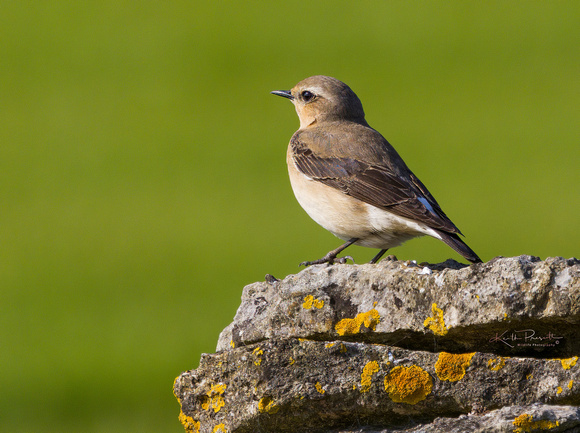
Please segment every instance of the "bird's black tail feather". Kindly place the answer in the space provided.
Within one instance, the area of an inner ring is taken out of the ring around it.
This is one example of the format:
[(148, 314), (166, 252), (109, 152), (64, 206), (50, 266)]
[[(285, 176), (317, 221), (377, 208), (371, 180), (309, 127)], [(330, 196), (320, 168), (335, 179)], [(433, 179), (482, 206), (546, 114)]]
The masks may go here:
[(461, 240), (458, 234), (454, 233), (449, 233), (441, 231), (437, 231), (443, 241), (467, 260), (473, 263), (481, 263), (482, 261), (478, 256), (465, 242)]

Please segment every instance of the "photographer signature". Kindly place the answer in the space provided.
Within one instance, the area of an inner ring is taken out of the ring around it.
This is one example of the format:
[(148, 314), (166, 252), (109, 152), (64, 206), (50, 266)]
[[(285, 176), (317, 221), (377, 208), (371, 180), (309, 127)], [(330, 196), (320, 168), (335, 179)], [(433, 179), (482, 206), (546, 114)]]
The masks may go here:
[(530, 346), (534, 345), (543, 346), (551, 346), (559, 343), (564, 337), (557, 336), (550, 331), (544, 335), (536, 335), (536, 331), (532, 329), (525, 329), (523, 330), (515, 330), (513, 331), (507, 330), (500, 334), (496, 333), (489, 341), (491, 343), (495, 343), (500, 342), (512, 348), (516, 345), (521, 346)]

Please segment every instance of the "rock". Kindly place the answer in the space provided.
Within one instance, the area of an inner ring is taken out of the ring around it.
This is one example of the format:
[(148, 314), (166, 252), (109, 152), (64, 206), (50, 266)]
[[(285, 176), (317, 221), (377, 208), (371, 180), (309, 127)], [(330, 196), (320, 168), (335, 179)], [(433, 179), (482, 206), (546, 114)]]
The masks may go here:
[(385, 260), (377, 265), (316, 265), (284, 279), (252, 284), (243, 289), (242, 303), (232, 323), (220, 335), (217, 354), (203, 354), (198, 368), (181, 374), (175, 381), (174, 392), (182, 407), (180, 418), (187, 432), (394, 432), (534, 431), (549, 427), (553, 431), (572, 431), (580, 426), (580, 366), (577, 362), (580, 351), (580, 260), (552, 258), (542, 261), (529, 255), (467, 266), (451, 261), (435, 265), (418, 266), (413, 262)]
[(367, 429), (341, 430), (336, 433), (467, 433), (493, 433), (512, 432), (519, 433), (535, 431), (566, 432), (578, 432), (580, 428), (580, 408), (567, 406), (554, 406), (537, 404), (526, 406), (512, 406), (492, 411), (482, 416), (474, 415), (462, 415), (457, 418), (436, 418), (433, 423), (420, 425), (409, 429)]

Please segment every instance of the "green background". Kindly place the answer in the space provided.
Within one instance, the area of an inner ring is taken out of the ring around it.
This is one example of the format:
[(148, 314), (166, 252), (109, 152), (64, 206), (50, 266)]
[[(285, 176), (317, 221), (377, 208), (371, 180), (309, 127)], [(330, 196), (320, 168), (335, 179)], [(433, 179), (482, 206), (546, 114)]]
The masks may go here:
[[(332, 75), (348, 83), (363, 101), (369, 123), (385, 135), (465, 234), (467, 243), (484, 259), (524, 254), (571, 257), (578, 254), (579, 174), (579, 2), (483, 2), (331, 1), (308, 2), (90, 1), (22, 1), (2, 1), (0, 12), (0, 430), (8, 432), (181, 432), (178, 405), (171, 392), (174, 377), (198, 365), (200, 353), (214, 351), (219, 332), (233, 319), (244, 284), (262, 280), (267, 272), (279, 277), (298, 272), (298, 262), (318, 258), (341, 242), (311, 221), (295, 201), (286, 175), (285, 146), (299, 123), (291, 104), (268, 91), (289, 88), (308, 75)], [(402, 259), (437, 262), (460, 257), (443, 243), (425, 237), (390, 251)], [(355, 247), (349, 250), (359, 264), (369, 260), (377, 251)]]

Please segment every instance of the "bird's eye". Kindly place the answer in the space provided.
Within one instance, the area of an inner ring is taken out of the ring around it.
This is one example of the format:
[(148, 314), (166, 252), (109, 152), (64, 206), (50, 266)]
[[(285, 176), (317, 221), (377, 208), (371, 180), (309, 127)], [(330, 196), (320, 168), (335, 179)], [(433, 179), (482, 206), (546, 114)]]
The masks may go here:
[(302, 99), (307, 102), (313, 99), (315, 96), (313, 93), (307, 90), (301, 92)]

